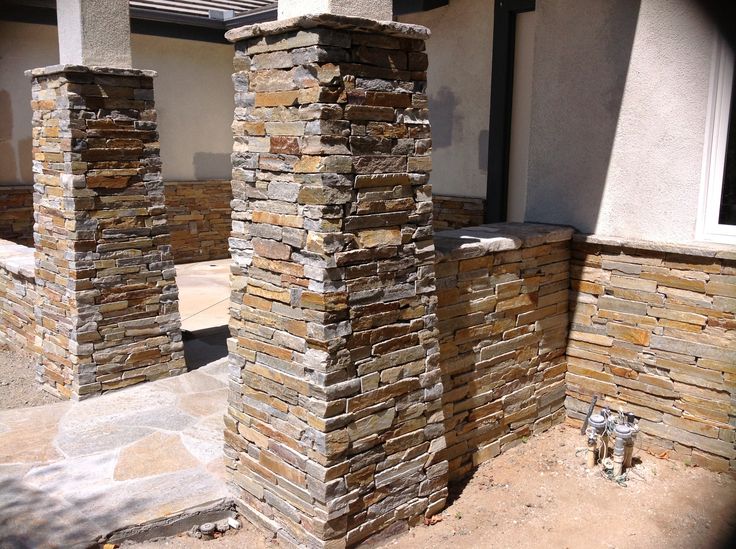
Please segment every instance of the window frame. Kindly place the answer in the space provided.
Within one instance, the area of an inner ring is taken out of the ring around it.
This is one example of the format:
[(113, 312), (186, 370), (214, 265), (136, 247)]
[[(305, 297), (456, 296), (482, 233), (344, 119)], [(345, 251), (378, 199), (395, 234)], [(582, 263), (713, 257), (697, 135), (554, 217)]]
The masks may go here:
[(696, 230), (697, 239), (714, 241), (730, 244), (736, 244), (736, 226), (719, 223), (727, 142), (730, 116), (736, 116), (736, 113), (730, 112), (732, 94), (736, 92), (733, 88), (734, 66), (734, 53), (723, 38), (718, 37), (716, 41), (710, 80), (710, 89), (707, 114), (703, 169), (699, 209)]

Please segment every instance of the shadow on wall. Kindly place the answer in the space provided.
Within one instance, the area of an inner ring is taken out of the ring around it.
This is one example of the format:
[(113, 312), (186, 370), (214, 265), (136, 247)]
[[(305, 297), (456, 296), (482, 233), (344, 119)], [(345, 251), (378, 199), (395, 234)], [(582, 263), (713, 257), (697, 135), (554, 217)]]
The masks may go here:
[[(583, 232), (593, 231), (596, 226), (611, 158), (640, 10), (640, 0), (622, 0), (615, 2), (591, 2), (587, 0), (572, 0), (565, 2), (537, 3), (537, 21), (530, 149), (529, 181), (526, 218), (528, 222), (557, 222), (563, 218)], [(570, 13), (579, 13), (580, 17), (570, 17)]]
[(462, 128), (463, 119), (462, 115), (456, 114), (456, 108), (460, 103), (450, 87), (442, 86), (435, 95), (429, 97), (429, 105), (430, 119), (432, 127), (432, 145), (434, 149), (438, 149), (450, 147), (453, 141), (453, 127)]
[(32, 137), (28, 137), (18, 141), (17, 157), (20, 174), (20, 181), (23, 182), (33, 183), (33, 168), (32, 164), (33, 160), (32, 147)]
[(482, 130), (478, 136), (478, 161), (479, 159), (478, 167), (481, 172), (487, 173), (488, 167), (489, 141), (489, 130)]
[(2, 170), (2, 176), (7, 177), (7, 183), (13, 182), (9, 179), (17, 175), (17, 167), (14, 148), (12, 140), (13, 126), (13, 115), (11, 105), (11, 97), (8, 91), (4, 90), (0, 90), (0, 166)]
[(196, 180), (226, 179), (230, 179), (231, 167), (231, 160), (230, 153), (214, 153), (198, 152), (194, 154), (193, 161), (194, 172)]

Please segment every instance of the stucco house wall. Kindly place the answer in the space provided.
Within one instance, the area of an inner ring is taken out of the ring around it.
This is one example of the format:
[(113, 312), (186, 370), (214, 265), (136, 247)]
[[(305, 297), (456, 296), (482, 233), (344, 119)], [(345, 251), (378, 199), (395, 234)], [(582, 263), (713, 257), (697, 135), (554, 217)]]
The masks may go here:
[[(131, 38), (133, 67), (156, 70), (155, 95), (159, 122), (163, 178), (168, 181), (230, 179), (231, 122), (233, 109), (232, 74), (232, 46), (198, 41), (134, 34)], [(0, 21), (0, 185), (32, 184), (31, 159), (31, 133), (30, 80), (23, 75), (23, 70), (59, 63), (56, 26)]]
[(486, 196), (487, 174), (493, 16), (493, 3), (485, 0), (452, 0), (448, 5), (430, 11), (410, 14), (397, 18), (403, 22), (419, 24), (430, 28), (432, 34), (426, 44), (429, 59), (428, 88), (433, 146), (433, 162), (431, 179), (434, 194), (482, 198)]
[(714, 59), (715, 27), (691, 0), (536, 0), (537, 19), (526, 221), (570, 224), (585, 233), (660, 241), (685, 242), (694, 240), (702, 171), (711, 67)]

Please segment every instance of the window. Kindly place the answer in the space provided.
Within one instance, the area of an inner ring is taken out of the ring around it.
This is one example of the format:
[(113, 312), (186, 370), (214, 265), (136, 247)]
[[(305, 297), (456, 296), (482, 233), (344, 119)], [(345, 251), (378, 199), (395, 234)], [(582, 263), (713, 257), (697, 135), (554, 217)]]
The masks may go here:
[(703, 173), (703, 188), (698, 226), (698, 236), (704, 239), (732, 243), (736, 243), (736, 95), (734, 91), (734, 54), (728, 45), (722, 40), (718, 42), (711, 80), (711, 93), (706, 130), (705, 157)]

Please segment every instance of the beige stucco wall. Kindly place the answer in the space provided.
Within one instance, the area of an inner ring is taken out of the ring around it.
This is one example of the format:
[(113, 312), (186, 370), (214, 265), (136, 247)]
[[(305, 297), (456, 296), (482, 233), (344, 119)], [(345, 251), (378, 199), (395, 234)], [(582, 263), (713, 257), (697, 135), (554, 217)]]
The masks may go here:
[(279, 0), (277, 9), (278, 19), (285, 19), (307, 14), (328, 13), (364, 17), (381, 20), (391, 20), (393, 13), (393, 0)]
[(23, 75), (25, 69), (59, 63), (56, 27), (41, 25), (32, 25), (0, 21), (0, 184), (32, 183), (31, 130), (31, 91), (30, 80)]
[[(233, 91), (231, 79), (233, 50), (231, 45), (133, 34), (132, 39), (133, 66), (137, 68), (156, 70), (155, 95), (159, 119), (159, 127), (164, 180), (197, 180), (230, 179), (231, 124), (233, 109)], [(59, 61), (56, 27), (50, 26), (0, 21), (0, 184), (32, 183), (31, 160), (31, 129), (30, 82), (22, 72), (29, 68), (55, 64)]]
[(428, 86), (433, 143), (433, 163), (431, 179), (434, 193), (461, 196), (485, 197), (487, 181), (488, 129), (489, 123), (493, 2), (485, 0), (451, 0), (449, 5), (426, 12), (400, 16), (400, 21), (424, 25), (431, 29), (432, 35), (426, 44), (429, 57)]
[(582, 231), (606, 235), (681, 242), (694, 239), (700, 186), (710, 74), (716, 29), (702, 16), (692, 0), (537, 0), (537, 14), (531, 135), (526, 220), (570, 224)]
[(60, 63), (93, 66), (128, 68), (132, 67), (129, 10), (129, 2), (117, 0), (64, 0), (57, 3), (56, 15), (59, 32), (59, 55)]

